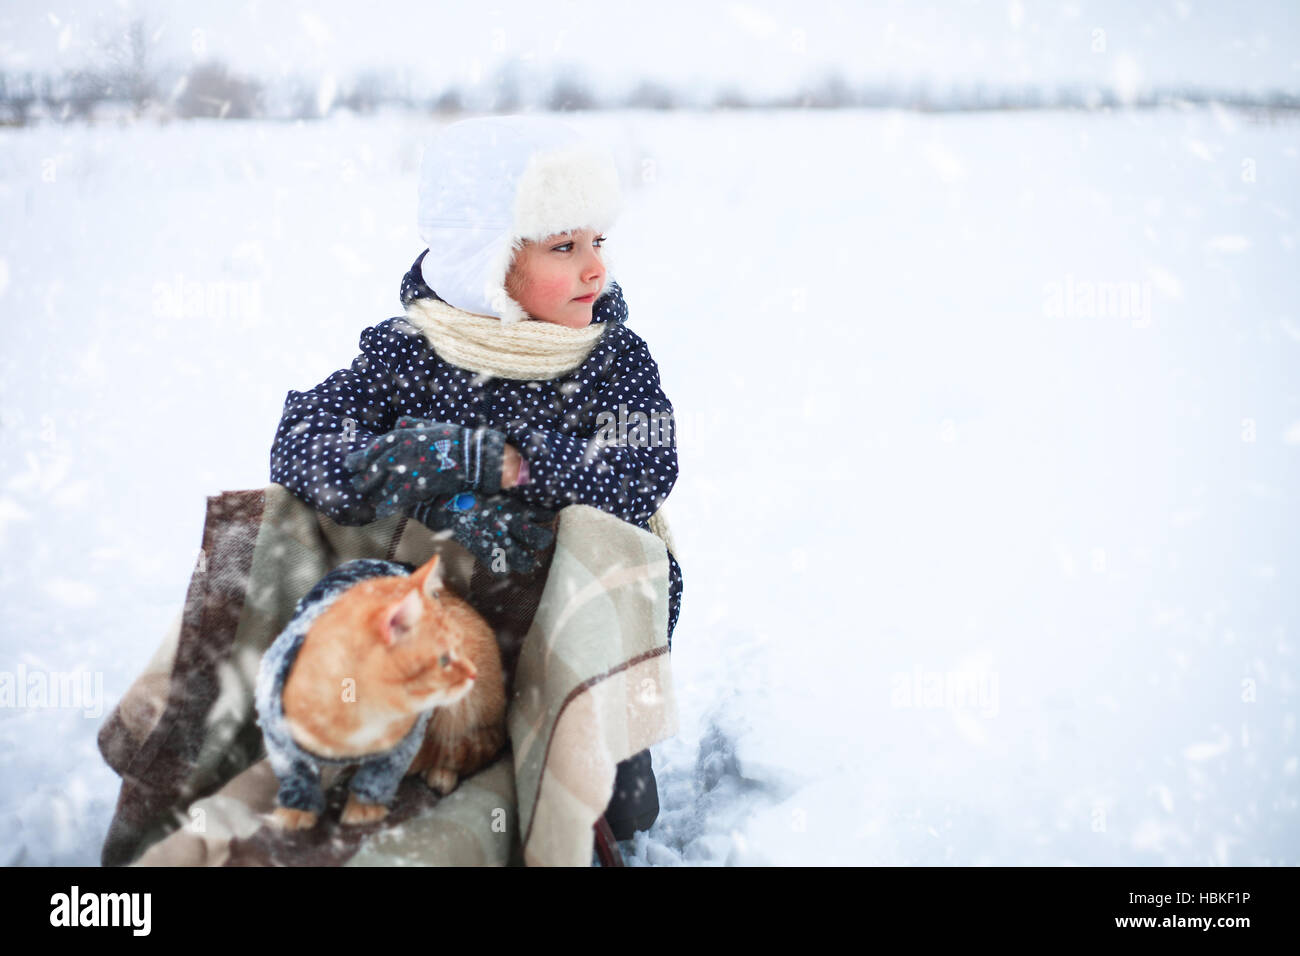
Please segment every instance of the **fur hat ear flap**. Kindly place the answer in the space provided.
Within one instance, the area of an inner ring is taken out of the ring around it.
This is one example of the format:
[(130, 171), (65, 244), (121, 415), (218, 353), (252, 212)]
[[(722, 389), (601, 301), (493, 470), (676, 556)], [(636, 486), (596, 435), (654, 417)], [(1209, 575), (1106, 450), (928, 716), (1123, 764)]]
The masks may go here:
[(508, 324), (526, 320), (530, 318), (519, 303), (509, 295), (506, 289), (506, 280), (515, 257), (516, 252), (523, 248), (523, 240), (517, 237), (507, 241), (501, 241), (499, 251), (494, 257), (488, 271), (488, 279), (484, 292), (487, 301), (495, 314), (499, 316), (503, 323)]
[(605, 267), (605, 277), (604, 282), (595, 299), (598, 299), (605, 294), (616, 279), (614, 264), (614, 260), (606, 246), (602, 246), (601, 257)]

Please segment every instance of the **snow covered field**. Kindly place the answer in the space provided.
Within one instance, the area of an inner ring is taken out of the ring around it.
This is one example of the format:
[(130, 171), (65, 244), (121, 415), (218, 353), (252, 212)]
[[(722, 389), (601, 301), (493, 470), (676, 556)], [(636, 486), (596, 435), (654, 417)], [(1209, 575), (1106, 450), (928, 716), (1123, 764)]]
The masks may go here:
[[(1084, 864), (1300, 864), (1297, 710), (1300, 532), (1300, 124), (1200, 109), (1157, 113), (933, 115), (891, 113), (591, 114), (569, 120), (602, 136), (622, 161), (630, 208), (607, 246), (637, 330), (649, 343), (679, 417), (681, 476), (668, 505), (686, 582), (673, 655), (682, 733), (653, 749), (663, 811), (654, 829), (626, 846), (636, 863)], [(389, 116), (306, 125), (241, 122), (0, 130), (0, 621), (0, 672), (84, 673), (102, 693), (86, 709), (0, 706), (0, 864), (96, 864), (119, 782), (94, 746), (98, 725), (157, 646), (185, 595), (209, 493), (265, 485), (270, 445), (287, 389), (311, 387), (355, 356), (360, 329), (399, 313), (398, 282), (421, 249), (414, 228), (415, 174), (427, 120)]]

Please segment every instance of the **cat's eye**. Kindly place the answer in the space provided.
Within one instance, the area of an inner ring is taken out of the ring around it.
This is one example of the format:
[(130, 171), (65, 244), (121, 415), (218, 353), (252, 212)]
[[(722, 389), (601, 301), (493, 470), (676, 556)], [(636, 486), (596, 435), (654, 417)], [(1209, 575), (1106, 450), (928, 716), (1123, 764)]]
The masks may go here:
[(440, 665), (444, 668), (448, 667), (450, 663), (450, 658), (448, 654), (445, 653), (440, 656), (439, 661)]

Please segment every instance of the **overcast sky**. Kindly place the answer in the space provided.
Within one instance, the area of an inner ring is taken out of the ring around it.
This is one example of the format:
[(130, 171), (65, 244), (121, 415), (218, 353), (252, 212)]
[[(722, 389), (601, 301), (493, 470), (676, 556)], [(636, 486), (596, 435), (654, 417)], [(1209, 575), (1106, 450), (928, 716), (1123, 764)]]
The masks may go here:
[(634, 4), (581, 0), (479, 3), (330, 0), (192, 0), (182, 3), (153, 0), (73, 0), (35, 4), (28, 0), (0, 0), (0, 66), (6, 69), (54, 70), (90, 63), (134, 15), (142, 15), (155, 31), (158, 60), (183, 65), (206, 56), (220, 57), (237, 70), (269, 78), (279, 73), (334, 74), (341, 79), (367, 67), (393, 67), (434, 84), (470, 84), (511, 58), (547, 73), (580, 65), (587, 83), (622, 91), (642, 76), (681, 85), (732, 86), (755, 93), (780, 91), (829, 67), (838, 67), (851, 80), (928, 78), (938, 84), (983, 79), (992, 82), (1083, 82), (1136, 87), (1182, 83), (1237, 89), (1300, 89), (1300, 3), (1293, 0), (1123, 0), (1052, 2), (1025, 0), (952, 0), (946, 3), (838, 2), (823, 0), (720, 2), (665, 0)]

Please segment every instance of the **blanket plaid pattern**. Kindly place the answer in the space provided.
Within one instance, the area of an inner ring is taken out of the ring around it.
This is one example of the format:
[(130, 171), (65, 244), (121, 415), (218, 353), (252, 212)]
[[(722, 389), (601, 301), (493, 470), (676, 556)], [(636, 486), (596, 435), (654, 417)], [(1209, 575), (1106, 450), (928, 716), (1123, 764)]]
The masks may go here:
[[(274, 483), (263, 489), (225, 492), (208, 498), (202, 548), (182, 609), (154, 658), (105, 720), (98, 735), (101, 754), (123, 780), (118, 804), (103, 847), (103, 865), (589, 865), (593, 827), (611, 795), (616, 763), (677, 732), (677, 718), (667, 651), (668, 561), (661, 539), (594, 508), (577, 505), (559, 511), (555, 542), (533, 574), (493, 575), (455, 542), (400, 514), (360, 527), (339, 526)], [(507, 747), (496, 760), (440, 799), (417, 777), (405, 779), (385, 821), (347, 828), (338, 824), (348, 770), (326, 769), (327, 811), (312, 831), (280, 831), (268, 822), (277, 789), (255, 720), (253, 693), (260, 656), (288, 622), (297, 601), (328, 571), (351, 558), (374, 557), (420, 565), (440, 551), (448, 584), (468, 600), (497, 632), (509, 695)]]

